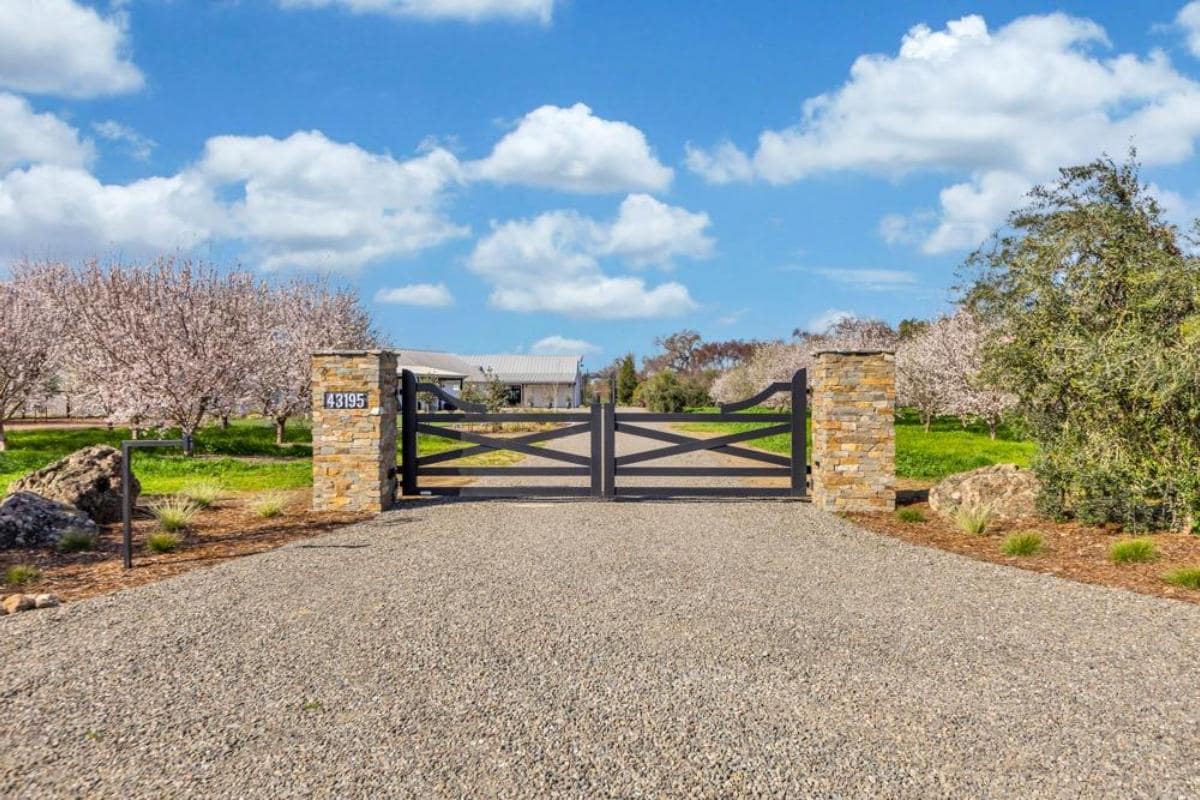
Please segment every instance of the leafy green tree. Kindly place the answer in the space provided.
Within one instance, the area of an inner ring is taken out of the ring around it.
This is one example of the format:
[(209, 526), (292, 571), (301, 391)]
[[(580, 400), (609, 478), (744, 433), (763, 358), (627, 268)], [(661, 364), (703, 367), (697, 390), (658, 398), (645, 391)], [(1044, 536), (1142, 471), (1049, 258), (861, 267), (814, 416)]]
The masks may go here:
[(1043, 510), (1091, 521), (1112, 520), (1135, 526), (1172, 524), (1194, 515), (1200, 504), (1200, 266), (1182, 247), (1177, 229), (1164, 219), (1161, 208), (1140, 180), (1134, 153), (1121, 165), (1108, 158), (1061, 170), (1058, 182), (1032, 190), (1030, 206), (1012, 213), (1008, 228), (967, 261), (974, 278), (965, 293), (965, 303), (992, 331), (985, 345), (984, 371), (992, 384), (1015, 395), (1030, 433), (1041, 447), (1036, 467), (1044, 486)]
[(638, 384), (638, 377), (633, 354), (628, 354), (621, 360), (617, 375), (616, 398), (617, 402), (622, 405), (628, 405), (632, 403), (634, 394)]
[(651, 411), (673, 413), (684, 411), (688, 404), (689, 393), (687, 388), (679, 379), (675, 372), (663, 369), (637, 387), (637, 399)]

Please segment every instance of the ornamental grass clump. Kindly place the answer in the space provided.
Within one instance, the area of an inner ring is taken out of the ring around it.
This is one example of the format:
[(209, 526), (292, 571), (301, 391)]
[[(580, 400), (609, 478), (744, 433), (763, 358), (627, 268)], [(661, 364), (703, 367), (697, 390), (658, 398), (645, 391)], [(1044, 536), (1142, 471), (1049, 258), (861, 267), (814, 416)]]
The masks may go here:
[(956, 524), (964, 533), (974, 536), (978, 536), (985, 533), (993, 518), (994, 514), (992, 506), (985, 505), (974, 507), (961, 507), (954, 512), (953, 518)]
[(1200, 590), (1200, 567), (1192, 567), (1178, 569), (1164, 575), (1164, 580), (1171, 584), (1185, 588)]
[(22, 586), (35, 581), (41, 577), (41, 571), (36, 567), (29, 565), (13, 565), (8, 568), (5, 573), (5, 582), (12, 586)]
[(181, 540), (177, 534), (163, 531), (159, 531), (149, 535), (146, 540), (146, 548), (152, 552), (161, 554), (174, 551), (179, 547)]
[(1109, 549), (1109, 560), (1115, 564), (1142, 563), (1155, 560), (1158, 556), (1157, 546), (1152, 540), (1146, 537), (1141, 537), (1114, 542)]
[(901, 522), (910, 523), (922, 523), (926, 521), (926, 517), (919, 509), (913, 508), (899, 508), (895, 513), (896, 518)]
[(164, 501), (150, 506), (150, 510), (157, 522), (160, 530), (169, 533), (180, 531), (188, 526), (200, 509), (199, 505), (187, 498), (174, 497)]
[(96, 538), (91, 532), (78, 528), (72, 528), (64, 531), (57, 544), (57, 549), (62, 553), (86, 552), (95, 549)]
[(282, 494), (274, 493), (270, 493), (259, 498), (251, 505), (252, 509), (256, 515), (262, 518), (274, 518), (280, 516), (284, 513), (285, 499)]
[(221, 495), (224, 488), (219, 482), (210, 480), (197, 481), (186, 484), (177, 494), (185, 498), (201, 509), (207, 509), (214, 505)]
[(1031, 531), (1012, 534), (1004, 539), (1002, 546), (1003, 553), (1012, 556), (1031, 556), (1041, 552), (1044, 546), (1044, 539), (1039, 533)]

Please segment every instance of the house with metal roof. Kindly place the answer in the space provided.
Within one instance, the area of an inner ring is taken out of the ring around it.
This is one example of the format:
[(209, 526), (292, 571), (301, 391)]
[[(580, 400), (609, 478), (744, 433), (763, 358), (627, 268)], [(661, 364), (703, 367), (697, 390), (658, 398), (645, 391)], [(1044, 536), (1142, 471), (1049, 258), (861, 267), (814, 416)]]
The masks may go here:
[(572, 408), (580, 405), (582, 398), (582, 355), (473, 354), (466, 355), (424, 350), (397, 350), (399, 368), (411, 370), (422, 382), (436, 383), (457, 395), (472, 385), (480, 386), (495, 379), (507, 386), (509, 405), (533, 408)]
[(582, 398), (582, 355), (475, 354), (458, 356), (465, 362), (480, 369), (485, 375), (500, 381), (508, 387), (510, 405), (537, 408), (572, 408), (580, 405)]

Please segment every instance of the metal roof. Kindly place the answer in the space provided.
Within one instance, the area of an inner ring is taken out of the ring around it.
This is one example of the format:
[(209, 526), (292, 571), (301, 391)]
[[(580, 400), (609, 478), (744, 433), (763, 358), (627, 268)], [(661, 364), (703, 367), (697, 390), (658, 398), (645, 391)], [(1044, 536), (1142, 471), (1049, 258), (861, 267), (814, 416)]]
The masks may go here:
[(468, 363), (458, 356), (444, 352), (408, 349), (395, 351), (401, 369), (407, 368), (419, 375), (447, 377), (459, 377), (474, 381), (483, 380), (483, 375), (479, 367)]
[(572, 384), (576, 381), (582, 359), (582, 355), (536, 355), (514, 354), (474, 354), (457, 356), (462, 360), (485, 371), (489, 371), (502, 382), (507, 383), (543, 384), (548, 383)]

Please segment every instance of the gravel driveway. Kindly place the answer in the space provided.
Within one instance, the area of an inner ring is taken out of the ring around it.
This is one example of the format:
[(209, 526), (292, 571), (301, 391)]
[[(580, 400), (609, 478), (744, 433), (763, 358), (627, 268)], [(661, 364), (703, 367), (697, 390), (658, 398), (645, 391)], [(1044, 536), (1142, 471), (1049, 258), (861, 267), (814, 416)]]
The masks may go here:
[(110, 596), (0, 619), (0, 797), (28, 797), (744, 797), (1196, 797), (1200, 789), (1200, 607), (1062, 581), (880, 538), (798, 503), (461, 503), (417, 504), (341, 532)]

